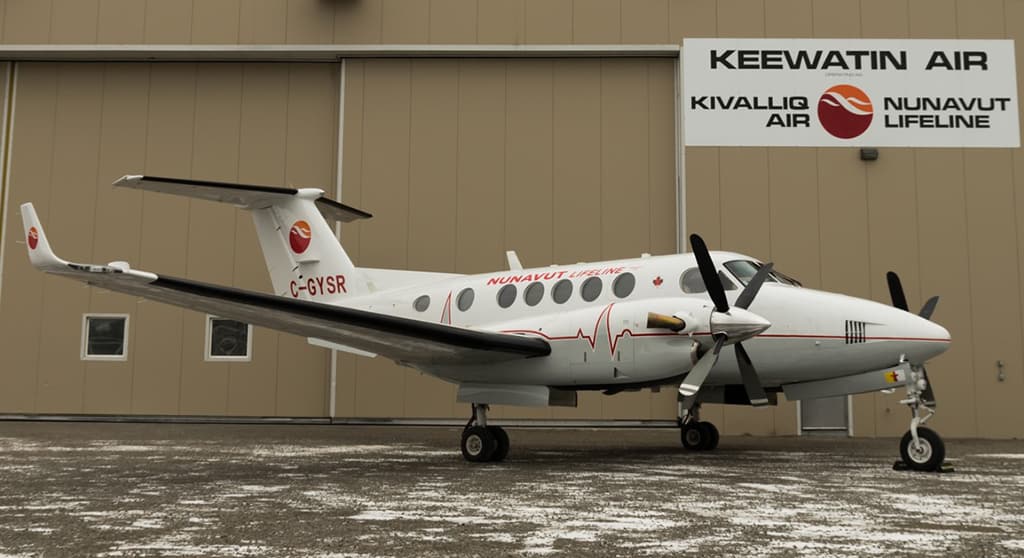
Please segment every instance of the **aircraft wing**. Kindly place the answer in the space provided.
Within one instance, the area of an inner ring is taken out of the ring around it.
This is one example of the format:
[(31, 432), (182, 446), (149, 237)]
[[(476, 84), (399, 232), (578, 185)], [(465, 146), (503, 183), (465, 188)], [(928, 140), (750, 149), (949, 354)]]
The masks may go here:
[(550, 347), (546, 341), (538, 338), (468, 329), (355, 309), (287, 298), (130, 269), (123, 264), (99, 265), (78, 264), (59, 259), (51, 249), (32, 205), (26, 202), (21, 207), (30, 260), (35, 267), (45, 272), (64, 276), (106, 289), (133, 295), (302, 336), (321, 339), (380, 355), (399, 362), (411, 364), (464, 364), (493, 362), (549, 355)]

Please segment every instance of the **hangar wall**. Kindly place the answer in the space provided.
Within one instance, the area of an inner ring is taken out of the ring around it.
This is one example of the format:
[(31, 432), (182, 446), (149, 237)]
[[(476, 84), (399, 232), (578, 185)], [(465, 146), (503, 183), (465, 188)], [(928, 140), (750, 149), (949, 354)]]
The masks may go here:
[[(28, 265), (17, 207), (25, 201), (34, 201), (56, 251), (78, 261), (101, 262), (126, 259), (139, 268), (262, 291), (271, 289), (250, 217), (233, 208), (204, 201), (112, 188), (110, 183), (121, 175), (144, 170), (148, 174), (274, 184), (321, 184), (334, 182), (338, 66), (319, 64), (139, 64), (19, 63), (4, 241), (5, 256), (0, 307), (0, 353), (4, 358), (0, 382), (0, 410), (11, 413), (171, 414), (285, 416), (325, 416), (328, 354), (297, 337), (256, 329), (251, 363), (206, 362), (203, 358), (204, 315), (72, 283), (36, 272)], [(120, 362), (80, 360), (82, 317), (85, 312), (128, 313), (128, 359)]]
[[(62, 64), (18, 63), (19, 81), (6, 214), (0, 312), (0, 412), (73, 412), (323, 416), (326, 412), (328, 355), (296, 338), (258, 330), (252, 364), (209, 364), (194, 354), (200, 317), (30, 274), (10, 225), (18, 202), (36, 199), (59, 249), (101, 261), (137, 254), (134, 263), (161, 271), (266, 290), (268, 286), (248, 219), (206, 204), (109, 190), (109, 181), (139, 163), (149, 172), (267, 183), (333, 184), (337, 155), (337, 64)], [(648, 208), (652, 215), (665, 199), (660, 124), (665, 60), (350, 60), (345, 65), (343, 199), (376, 213), (375, 220), (342, 231), (360, 263), (468, 271), (500, 266), (502, 250), (515, 247), (531, 265), (672, 249), (671, 235), (652, 221), (619, 240), (620, 223), (556, 203), (534, 212), (535, 197), (644, 171), (639, 144), (647, 145)], [(952, 349), (929, 367), (942, 407), (933, 424), (948, 436), (1024, 437), (1024, 361), (1021, 320), (1024, 315), (1024, 149), (882, 149), (878, 162), (860, 162), (854, 149), (690, 148), (686, 154), (687, 229), (701, 232), (713, 245), (767, 258), (808, 285), (886, 301), (885, 270), (900, 271), (913, 306), (934, 293), (943, 296), (936, 317), (954, 336)], [(461, 0), (257, 1), (7, 0), (0, 3), (1, 44), (640, 44), (677, 43), (683, 36), (791, 37), (1016, 38), (1019, 81), (1024, 81), (1024, 0), (762, 0)], [(338, 416), (462, 416), (447, 386), (382, 364), (341, 356), (336, 394)], [(132, 313), (130, 359), (122, 364), (77, 361), (82, 311), (109, 308)], [(575, 417), (672, 417), (671, 393), (584, 397)], [(771, 411), (710, 407), (704, 413), (727, 433), (792, 433), (797, 425), (792, 404)], [(896, 436), (906, 429), (906, 413), (895, 394), (856, 396), (853, 407), (855, 434)], [(625, 153), (594, 148), (588, 115), (624, 129)], [(601, 192), (636, 216), (643, 213), (638, 198), (602, 183)], [(502, 178), (506, 209), (460, 184), (493, 185)], [(229, 268), (199, 239), (212, 231), (235, 260)], [(420, 206), (450, 218), (453, 198), (459, 210), (453, 226), (439, 227)], [(377, 185), (395, 183), (409, 193), (391, 196)], [(583, 214), (591, 215), (591, 229), (571, 226)], [(551, 229), (550, 239), (528, 225), (537, 220)], [(451, 247), (451, 237), (472, 239), (463, 247)], [(567, 410), (544, 411), (539, 416), (564, 417)], [(1004, 363), (1005, 381), (998, 380), (996, 361)], [(559, 144), (559, 115), (568, 122)], [(558, 161), (590, 161), (561, 168)], [(526, 212), (529, 223), (509, 217)]]

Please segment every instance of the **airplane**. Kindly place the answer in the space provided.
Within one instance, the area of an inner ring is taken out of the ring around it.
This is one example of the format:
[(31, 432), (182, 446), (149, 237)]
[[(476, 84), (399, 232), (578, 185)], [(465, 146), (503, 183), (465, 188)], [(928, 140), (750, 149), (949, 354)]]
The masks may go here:
[(55, 255), (31, 202), (21, 206), (29, 258), (37, 269), (108, 289), (306, 337), (313, 344), (366, 357), (383, 357), (457, 385), (457, 401), (471, 404), (472, 413), (460, 437), (461, 454), (469, 462), (497, 462), (506, 459), (511, 443), (504, 429), (488, 422), (489, 405), (575, 406), (580, 390), (599, 390), (608, 395), (630, 390), (678, 385), (680, 441), (690, 451), (713, 450), (720, 440), (716, 426), (700, 419), (701, 404), (776, 405), (779, 393), (796, 400), (906, 388), (911, 424), (900, 443), (901, 460), (909, 470), (938, 470), (945, 458), (945, 446), (939, 434), (923, 425), (935, 414), (935, 397), (923, 363), (948, 349), (950, 333), (930, 319), (939, 297), (930, 298), (918, 314), (910, 312), (897, 274), (887, 275), (893, 306), (809, 288), (757, 259), (734, 252), (710, 251), (699, 235), (690, 235), (691, 253), (524, 269), (514, 251), (507, 253), (509, 269), (470, 275), (356, 267), (345, 251), (332, 225), (370, 218), (370, 214), (328, 198), (322, 189), (275, 187), (126, 174), (114, 186), (228, 203), (251, 213), (275, 294), (260, 293), (137, 270), (121, 260), (104, 265), (70, 263)]

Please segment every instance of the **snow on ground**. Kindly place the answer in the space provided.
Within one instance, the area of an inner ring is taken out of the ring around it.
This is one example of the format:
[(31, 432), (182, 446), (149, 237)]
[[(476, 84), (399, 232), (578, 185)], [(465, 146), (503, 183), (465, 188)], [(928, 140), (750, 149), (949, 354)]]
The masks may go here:
[[(240, 439), (213, 426), (192, 440), (187, 432), (161, 440), (157, 424), (150, 435), (111, 437), (74, 436), (24, 435), (0, 437), (0, 558), (58, 554), (106, 556), (312, 556), (345, 558), (454, 555), (835, 556), (881, 554), (1014, 556), (1024, 552), (1024, 477), (1020, 469), (1020, 443), (978, 447), (959, 454), (956, 473), (943, 475), (891, 471), (893, 447), (878, 441), (762, 441), (724, 438), (720, 452), (699, 454), (680, 451), (670, 432), (513, 431), (513, 454), (507, 463), (467, 465), (452, 446), (457, 430), (420, 430), (392, 439), (398, 430), (322, 429), (308, 439), (288, 433), (267, 441), (254, 426)], [(118, 433), (117, 428), (83, 427), (87, 432)]]

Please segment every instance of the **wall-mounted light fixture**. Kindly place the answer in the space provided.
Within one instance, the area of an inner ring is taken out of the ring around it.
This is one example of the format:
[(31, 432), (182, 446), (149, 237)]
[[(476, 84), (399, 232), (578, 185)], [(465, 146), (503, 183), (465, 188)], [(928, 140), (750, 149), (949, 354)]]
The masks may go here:
[(879, 153), (877, 148), (860, 148), (860, 159), (863, 161), (873, 161), (878, 159)]

